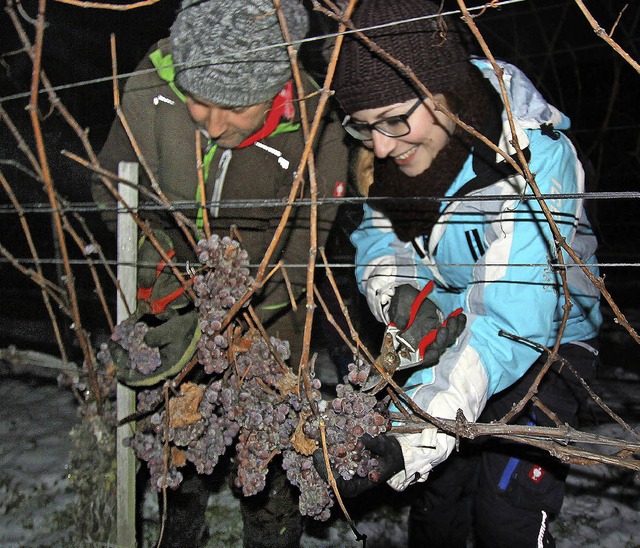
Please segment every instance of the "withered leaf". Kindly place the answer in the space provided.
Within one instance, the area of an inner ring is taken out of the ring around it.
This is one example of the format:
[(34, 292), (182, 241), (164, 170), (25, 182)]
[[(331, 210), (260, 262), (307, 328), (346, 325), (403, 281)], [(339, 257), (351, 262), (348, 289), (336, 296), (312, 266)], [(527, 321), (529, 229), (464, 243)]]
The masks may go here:
[(199, 421), (202, 417), (198, 410), (199, 405), (205, 390), (205, 386), (189, 382), (185, 382), (181, 387), (181, 395), (170, 399), (169, 402), (170, 426), (173, 428), (178, 428), (194, 424)]
[(172, 445), (171, 450), (171, 460), (173, 465), (179, 468), (180, 467), (185, 466), (186, 462), (186, 452)]
[(303, 428), (307, 418), (310, 416), (310, 413), (302, 413), (295, 431), (291, 439), (292, 444), (297, 452), (307, 456), (311, 455), (316, 450), (318, 446), (316, 441), (308, 437), (304, 434)]

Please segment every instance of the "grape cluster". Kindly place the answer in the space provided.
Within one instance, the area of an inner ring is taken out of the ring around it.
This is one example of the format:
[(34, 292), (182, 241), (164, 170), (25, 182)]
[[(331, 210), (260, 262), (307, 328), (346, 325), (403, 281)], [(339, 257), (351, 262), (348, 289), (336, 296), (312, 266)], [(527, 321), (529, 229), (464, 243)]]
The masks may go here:
[(137, 394), (137, 411), (142, 412), (149, 412), (155, 410), (161, 402), (163, 398), (163, 392), (162, 387), (156, 387), (156, 388), (140, 390)]
[[(333, 499), (329, 486), (320, 476), (314, 466), (311, 454), (319, 444), (319, 438), (312, 440), (311, 448), (302, 453), (294, 448), (284, 450), (282, 466), (285, 471), (289, 482), (300, 490), (299, 503), (299, 509), (302, 515), (306, 515), (325, 522), (330, 516), (330, 509), (333, 505)], [(289, 394), (289, 405), (299, 416), (301, 420), (317, 413), (324, 414), (327, 410), (327, 401), (323, 400), (320, 392), (321, 384), (320, 380), (314, 377), (312, 372), (310, 376), (310, 386), (306, 387), (301, 395), (293, 392)]]
[(194, 276), (194, 290), (197, 297), (195, 303), (198, 309), (202, 334), (198, 344), (198, 357), (207, 374), (222, 373), (228, 366), (227, 352), (228, 344), (227, 337), (219, 332), (226, 314), (247, 291), (253, 281), (248, 268), (249, 260), (247, 252), (241, 248), (238, 242), (228, 237), (220, 238), (217, 234), (199, 241), (196, 248), (199, 261), (207, 267), (204, 272)]
[[(96, 354), (96, 360), (97, 364), (105, 374), (97, 374), (96, 380), (98, 387), (98, 393), (103, 394), (105, 398), (114, 397), (117, 385), (111, 352), (107, 343), (101, 343)], [(87, 371), (87, 363), (84, 363), (82, 368), (83, 374), (76, 371), (72, 373), (67, 371), (63, 372), (58, 378), (58, 382), (62, 385), (67, 386), (73, 386), (77, 394), (81, 394), (86, 400), (85, 404), (94, 399), (93, 393), (93, 389), (89, 389), (89, 377), (85, 374)]]
[[(301, 382), (286, 362), (290, 357), (289, 343), (272, 337), (266, 341), (259, 330), (236, 318), (229, 329), (222, 330), (222, 325), (229, 312), (246, 293), (254, 281), (249, 275), (247, 254), (235, 240), (213, 236), (198, 243), (197, 252), (202, 267), (193, 280), (202, 336), (198, 343), (198, 359), (204, 370), (182, 395), (185, 399), (176, 402), (177, 395), (170, 393), (168, 409), (163, 400), (163, 387), (139, 390), (137, 409), (147, 415), (137, 422), (137, 433), (128, 441), (138, 458), (147, 462), (155, 488), (176, 487), (182, 480), (181, 467), (190, 461), (200, 474), (211, 474), (222, 456), (232, 447), (237, 473), (233, 483), (248, 497), (264, 490), (269, 469), (275, 456), (282, 455), (282, 466), (289, 482), (300, 490), (299, 505), (301, 513), (319, 520), (327, 520), (334, 502), (331, 490), (315, 469), (312, 454), (320, 445), (320, 419), (325, 423), (327, 447), (333, 469), (346, 480), (359, 476), (375, 481), (377, 463), (360, 439), (365, 434), (376, 436), (386, 431), (390, 423), (374, 396), (362, 393), (350, 385), (338, 385), (336, 399), (325, 401), (320, 392), (321, 384), (312, 371), (305, 374), (306, 382)], [(157, 350), (146, 347), (143, 340), (148, 326), (134, 320), (118, 325), (112, 339), (129, 352), (133, 366), (143, 373), (153, 371)], [(360, 386), (369, 375), (369, 366), (359, 359), (349, 366), (349, 382)], [(165, 476), (165, 459), (169, 468)]]
[[(247, 497), (264, 490), (269, 463), (274, 456), (290, 445), (290, 441), (299, 421), (298, 414), (289, 404), (289, 391), (282, 392), (283, 383), (290, 374), (290, 370), (280, 365), (272, 354), (268, 345), (256, 331), (250, 335), (250, 345), (248, 351), (238, 355), (236, 361), (236, 374), (229, 376), (229, 387), (235, 387), (235, 393), (229, 388), (223, 394), (222, 402), (228, 419), (237, 421), (240, 426), (239, 436), (235, 447), (238, 470), (235, 483)], [(289, 351), (288, 345), (277, 339), (270, 338), (271, 345), (282, 358), (288, 357)]]
[(144, 375), (148, 375), (157, 369), (161, 364), (160, 352), (158, 348), (148, 346), (144, 341), (144, 337), (149, 330), (149, 326), (145, 322), (137, 321), (134, 317), (129, 317), (115, 327), (111, 337), (112, 340), (121, 346), (124, 350), (128, 351), (129, 357), (129, 364), (132, 369), (139, 372)]
[(330, 489), (327, 483), (323, 481), (314, 467), (312, 457), (303, 455), (293, 450), (284, 450), (283, 455), (283, 462), (282, 466), (290, 483), (300, 489), (299, 505), (300, 513), (321, 521), (326, 521), (330, 516), (330, 508), (334, 505)]
[(107, 344), (105, 343), (101, 343), (99, 349), (96, 354), (96, 358), (98, 363), (106, 367), (113, 362), (113, 360)]
[(165, 454), (163, 442), (160, 437), (150, 433), (136, 432), (133, 437), (124, 440), (125, 445), (130, 446), (138, 458), (147, 462), (150, 474), (152, 484), (157, 491), (162, 490), (163, 486), (174, 489), (178, 487), (182, 481), (183, 477), (181, 472), (173, 465), (171, 457), (169, 457), (167, 472), (165, 481), (164, 466), (164, 458)]
[(179, 447), (186, 447), (200, 439), (201, 439), (207, 427), (208, 420), (201, 419), (194, 423), (178, 427), (169, 427), (169, 441)]
[(194, 442), (190, 444), (186, 451), (186, 456), (189, 461), (193, 462), (198, 472), (202, 474), (211, 474), (217, 464), (220, 457), (225, 451), (227, 446), (231, 444), (237, 432), (237, 425), (234, 423), (228, 423), (215, 415), (209, 417), (206, 429), (201, 437)]
[(219, 458), (232, 443), (239, 430), (238, 424), (224, 416), (218, 416), (222, 386), (220, 380), (207, 385), (198, 408), (200, 415), (206, 418), (207, 423), (205, 429), (197, 440), (191, 442), (186, 450), (186, 458), (195, 464), (198, 473), (211, 474), (217, 463)]
[(312, 439), (320, 440), (320, 417), (324, 419), (327, 449), (333, 470), (345, 480), (349, 480), (355, 477), (368, 477), (372, 482), (378, 478), (377, 461), (365, 447), (361, 438), (365, 433), (374, 437), (386, 431), (389, 425), (389, 419), (378, 410), (379, 405), (377, 400), (374, 396), (357, 391), (351, 385), (336, 385), (337, 397), (331, 401), (325, 412), (320, 415), (311, 417), (305, 425), (305, 434)]
[(371, 365), (365, 362), (359, 358), (355, 358), (354, 362), (348, 364), (348, 380), (351, 384), (355, 385), (360, 386), (364, 385), (369, 375), (371, 369)]

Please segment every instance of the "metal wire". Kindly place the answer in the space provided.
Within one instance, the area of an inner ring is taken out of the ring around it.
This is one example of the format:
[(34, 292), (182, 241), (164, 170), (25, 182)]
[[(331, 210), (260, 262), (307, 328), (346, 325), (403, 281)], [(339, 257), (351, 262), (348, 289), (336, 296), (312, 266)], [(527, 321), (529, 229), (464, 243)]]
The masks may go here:
[[(281, 209), (289, 205), (298, 206), (356, 204), (382, 202), (391, 199), (383, 197), (376, 198), (349, 197), (345, 198), (326, 198), (315, 201), (309, 200), (298, 200), (292, 203), (275, 198), (263, 200), (226, 200), (209, 202), (206, 207), (219, 206), (229, 209), (266, 208)], [(586, 200), (634, 200), (640, 198), (640, 192), (626, 191), (622, 192), (592, 192), (545, 195), (538, 197), (530, 195), (514, 195), (513, 199), (524, 201), (535, 200), (581, 199)], [(505, 195), (485, 195), (450, 198), (436, 197), (418, 197), (394, 198), (395, 202), (410, 202), (435, 201), (440, 202), (463, 201), (501, 201), (505, 199)], [(76, 202), (63, 206), (59, 211), (63, 213), (102, 213), (106, 211), (116, 211), (118, 205), (108, 206), (99, 210), (94, 202)], [(284, 47), (289, 43), (281, 43), (257, 48), (213, 59), (201, 59), (195, 63), (214, 63), (227, 62), (232, 56), (235, 61), (242, 61), (243, 56), (271, 49)], [(60, 91), (113, 81), (112, 75), (103, 77), (55, 86), (51, 90)], [(47, 202), (31, 202), (21, 205), (25, 214), (50, 214), (57, 210)], [(192, 201), (177, 201), (171, 204), (171, 210), (196, 210), (199, 206)], [(335, 38), (342, 33), (328, 33), (323, 35), (292, 42), (296, 45)], [(357, 30), (365, 31), (435, 17), (423, 16)], [(640, 263), (628, 262), (624, 263), (604, 262), (593, 266), (612, 268), (625, 267), (639, 267)], [(135, 211), (148, 211), (169, 210), (168, 206), (150, 203), (139, 206)], [(1, 97), (0, 102), (29, 98), (30, 91)], [(118, 80), (155, 71), (156, 69), (141, 70), (117, 75)], [(3, 203), (0, 207), (0, 214), (17, 214), (15, 207)], [(557, 265), (530, 263), (532, 264), (509, 264), (508, 266), (537, 267), (561, 267)], [(38, 259), (39, 264), (62, 264), (61, 259), (51, 258)], [(359, 265), (352, 263), (335, 263), (328, 266), (332, 268), (352, 268)], [(526, 0), (507, 0), (499, 3), (500, 7), (524, 2)], [(71, 259), (71, 265), (86, 265), (87, 259)], [(32, 258), (15, 259), (22, 264), (36, 264)], [(308, 268), (306, 264), (285, 264), (286, 268)], [(471, 12), (486, 9), (483, 5), (468, 8)], [(449, 264), (441, 266), (452, 266), (469, 267), (475, 264)], [(450, 10), (444, 15), (459, 14), (460, 10)], [(4, 258), (0, 258), (0, 264), (10, 262)], [(108, 260), (108, 264), (115, 265), (118, 261)], [(347, 31), (341, 34), (349, 34), (356, 31)], [(491, 266), (507, 266), (500, 263)], [(566, 265), (567, 269), (578, 265)], [(39, 93), (48, 93), (43, 88)], [(631, 126), (626, 129), (632, 129), (638, 126)], [(605, 43), (597, 47), (605, 47)], [(179, 263), (178, 266), (187, 266)]]
[[(329, 33), (319, 36), (307, 38), (289, 43), (285, 42), (242, 51), (232, 55), (213, 58), (204, 58), (190, 62), (189, 65), (193, 64), (210, 63), (214, 64), (221, 63), (227, 63), (231, 60), (236, 61), (242, 61), (242, 56), (277, 48), (283, 48), (290, 44), (299, 46), (305, 43), (314, 42), (336, 37), (342, 34), (350, 34), (356, 32), (348, 30), (343, 33)], [(112, 75), (103, 77), (55, 86), (49, 89), (55, 92), (65, 90), (114, 81)], [(385, 26), (393, 26), (402, 24), (408, 22), (437, 17), (430, 15), (421, 17), (397, 21), (383, 25), (358, 29), (358, 31), (364, 31)], [(0, 102), (6, 102), (19, 99), (30, 98), (30, 92), (24, 92), (5, 96), (0, 96)], [(121, 79), (156, 71), (155, 68), (142, 71), (136, 71), (128, 73), (119, 74), (116, 78)], [(527, 0), (507, 0), (500, 2), (500, 7), (524, 2)], [(486, 6), (482, 5), (468, 8), (470, 12), (483, 10)], [(459, 14), (461, 10), (452, 10), (447, 12), (442, 12), (446, 15)], [(38, 93), (45, 94), (50, 90), (41, 89)], [(175, 67), (178, 68), (183, 65), (175, 63)]]
[[(500, 195), (483, 195), (479, 196), (442, 197), (430, 196), (393, 198), (389, 197), (373, 197), (367, 198), (358, 196), (341, 198), (328, 197), (315, 200), (303, 199), (291, 202), (276, 198), (270, 199), (244, 199), (211, 201), (206, 204), (206, 208), (217, 207), (229, 209), (268, 208), (281, 209), (290, 205), (297, 206), (357, 204), (372, 203), (383, 203), (387, 201), (418, 203), (428, 201), (444, 202), (489, 201), (503, 201), (510, 196)], [(596, 192), (550, 194), (543, 194), (539, 196), (514, 194), (510, 198), (524, 202), (531, 201), (572, 199), (595, 200), (617, 200), (640, 199), (640, 191), (602, 191)], [(99, 213), (118, 210), (116, 204), (102, 206), (99, 210), (95, 202), (74, 202), (57, 209), (52, 207), (49, 202), (32, 202), (21, 204), (24, 213), (53, 213), (54, 211), (64, 213)], [(177, 200), (169, 206), (163, 204), (151, 203), (141, 205), (132, 211), (154, 211), (163, 210), (167, 211), (194, 210), (202, 206), (190, 200)], [(17, 213), (14, 207), (9, 204), (0, 204), (0, 215)]]
[[(525, 268), (534, 267), (552, 268), (556, 270), (569, 269), (584, 266), (571, 263), (562, 265), (557, 263), (485, 263), (484, 266), (499, 267), (521, 267)], [(640, 263), (632, 262), (620, 263), (622, 262), (601, 262), (586, 265), (586, 266), (614, 268), (623, 267), (640, 267)], [(368, 265), (359, 263), (342, 262), (338, 263), (327, 263), (331, 269), (339, 269), (360, 267)], [(56, 265), (63, 264), (62, 259), (52, 258), (39, 258), (38, 263), (42, 265)], [(438, 263), (438, 267), (476, 267), (477, 263)], [(94, 264), (106, 264), (111, 266), (120, 265), (132, 265), (132, 263), (113, 260), (100, 261), (94, 257)], [(308, 263), (282, 263), (281, 266), (290, 269), (304, 269), (308, 268)], [(87, 266), (87, 259), (69, 259), (70, 265), (83, 266)], [(15, 262), (22, 264), (35, 264), (35, 260), (31, 257), (27, 258), (14, 258)], [(175, 262), (175, 266), (185, 269), (188, 266), (193, 266), (193, 263), (183, 262)], [(258, 268), (260, 263), (251, 263), (248, 268)], [(4, 258), (0, 258), (0, 264), (5, 264), (11, 262)], [(324, 269), (324, 263), (316, 263), (316, 268)], [(268, 268), (274, 268), (277, 264), (269, 263)], [(143, 266), (142, 263), (136, 263), (137, 266)], [(155, 265), (147, 264), (147, 266), (157, 266)]]

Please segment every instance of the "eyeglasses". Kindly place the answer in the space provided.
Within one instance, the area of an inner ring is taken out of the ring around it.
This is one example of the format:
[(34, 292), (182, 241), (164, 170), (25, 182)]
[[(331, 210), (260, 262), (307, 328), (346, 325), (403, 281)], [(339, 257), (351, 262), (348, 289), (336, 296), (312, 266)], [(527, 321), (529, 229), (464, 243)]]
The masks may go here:
[(366, 141), (372, 140), (373, 129), (384, 135), (393, 138), (397, 138), (402, 137), (410, 133), (411, 129), (408, 119), (419, 106), (423, 103), (424, 99), (418, 99), (405, 114), (384, 118), (372, 124), (353, 120), (349, 114), (343, 120), (342, 125), (349, 135), (359, 140)]

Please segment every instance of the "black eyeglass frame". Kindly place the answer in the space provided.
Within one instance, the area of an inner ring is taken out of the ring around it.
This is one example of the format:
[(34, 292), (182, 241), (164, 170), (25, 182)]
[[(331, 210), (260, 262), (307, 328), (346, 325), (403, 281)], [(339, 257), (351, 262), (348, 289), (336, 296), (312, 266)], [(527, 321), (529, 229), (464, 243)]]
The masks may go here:
[[(377, 131), (383, 135), (392, 138), (399, 138), (407, 135), (412, 131), (408, 119), (426, 99), (421, 97), (414, 103), (408, 111), (403, 114), (387, 117), (377, 121), (372, 124), (361, 122), (353, 121), (350, 115), (345, 116), (342, 122), (343, 127), (347, 133), (356, 139), (362, 141), (369, 141), (373, 139), (373, 130)], [(394, 123), (401, 122), (406, 126), (406, 130), (402, 133), (392, 133), (379, 127), (380, 124), (389, 123), (390, 121)], [(371, 135), (366, 138), (359, 128), (371, 131)]]

